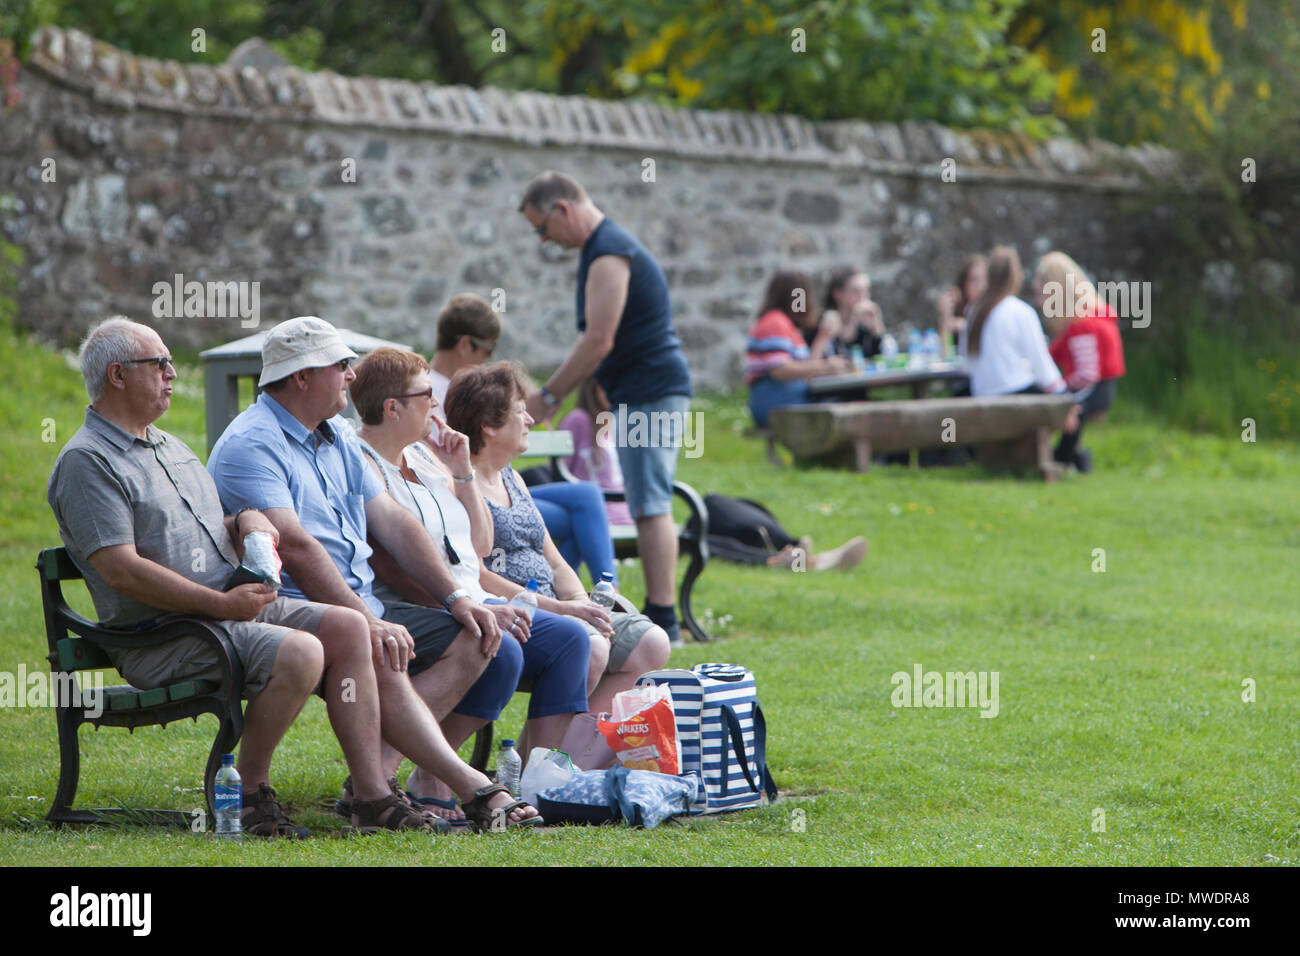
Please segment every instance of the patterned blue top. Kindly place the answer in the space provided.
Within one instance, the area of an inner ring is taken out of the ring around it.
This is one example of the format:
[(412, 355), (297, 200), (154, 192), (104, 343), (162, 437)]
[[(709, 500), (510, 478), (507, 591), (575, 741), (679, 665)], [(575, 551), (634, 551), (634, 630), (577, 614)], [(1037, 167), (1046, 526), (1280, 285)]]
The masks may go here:
[(494, 548), (487, 560), (489, 569), (521, 585), (526, 585), (530, 577), (537, 580), (540, 593), (555, 599), (554, 573), (543, 553), (546, 530), (543, 520), (531, 498), (515, 479), (513, 469), (509, 465), (501, 472), (511, 503), (510, 508), (503, 508), (486, 499), (494, 523)]

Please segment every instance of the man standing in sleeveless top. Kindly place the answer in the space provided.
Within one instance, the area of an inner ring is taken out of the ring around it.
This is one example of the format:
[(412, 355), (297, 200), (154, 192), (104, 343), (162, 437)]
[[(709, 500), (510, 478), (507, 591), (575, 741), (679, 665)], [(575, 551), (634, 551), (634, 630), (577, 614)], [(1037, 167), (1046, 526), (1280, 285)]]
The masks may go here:
[(666, 279), (658, 263), (632, 235), (600, 211), (575, 179), (549, 170), (528, 183), (519, 209), (543, 241), (580, 250), (576, 293), (577, 341), (568, 356), (539, 392), (528, 398), (528, 413), (540, 421), (551, 419), (563, 399), (593, 373), (609, 398), (615, 419), (609, 423), (623, 472), (628, 507), (636, 523), (647, 594), (644, 612), (677, 643), (679, 628), (674, 607), (677, 534), (670, 507), (676, 463), (692, 392), (689, 371), (674, 329)]

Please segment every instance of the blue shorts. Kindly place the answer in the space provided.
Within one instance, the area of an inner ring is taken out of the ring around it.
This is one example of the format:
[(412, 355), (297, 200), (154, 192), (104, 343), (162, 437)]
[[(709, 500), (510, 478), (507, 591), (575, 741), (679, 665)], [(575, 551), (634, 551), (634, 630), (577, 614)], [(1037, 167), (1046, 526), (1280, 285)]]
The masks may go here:
[[(495, 721), (517, 689), (530, 694), (528, 718), (585, 712), (587, 708), (586, 684), (590, 664), (591, 642), (580, 620), (537, 610), (533, 617), (529, 639), (521, 645), (512, 635), (503, 634), (498, 653), (483, 674), (453, 709), (456, 714)], [(493, 598), (484, 603), (507, 603), (502, 599)]]
[(671, 513), (676, 464), (683, 437), (685, 417), (689, 414), (690, 400), (688, 396), (673, 395), (645, 404), (615, 406), (614, 437), (623, 474), (627, 505), (633, 518), (651, 517)]

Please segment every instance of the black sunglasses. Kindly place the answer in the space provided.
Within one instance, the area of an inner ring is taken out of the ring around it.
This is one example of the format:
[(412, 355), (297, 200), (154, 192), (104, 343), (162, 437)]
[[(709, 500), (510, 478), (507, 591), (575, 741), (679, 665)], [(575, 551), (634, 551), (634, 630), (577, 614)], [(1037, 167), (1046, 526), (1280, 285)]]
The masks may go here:
[(156, 364), (160, 372), (164, 372), (168, 366), (175, 368), (171, 357), (166, 355), (161, 355), (153, 357), (123, 360), (121, 364), (144, 364), (151, 363)]

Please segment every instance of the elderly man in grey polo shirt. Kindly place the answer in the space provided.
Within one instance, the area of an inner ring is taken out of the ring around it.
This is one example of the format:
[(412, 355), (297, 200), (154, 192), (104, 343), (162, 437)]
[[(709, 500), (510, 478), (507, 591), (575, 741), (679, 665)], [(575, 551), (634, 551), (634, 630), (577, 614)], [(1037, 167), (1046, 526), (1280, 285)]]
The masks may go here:
[[(276, 529), (260, 512), (248, 511), (224, 519), (214, 482), (193, 452), (183, 443), (152, 425), (169, 407), (175, 371), (161, 338), (150, 328), (115, 316), (93, 329), (81, 347), (81, 367), (91, 401), (84, 424), (62, 450), (51, 475), (47, 495), (65, 545), (86, 581), (101, 622), (122, 629), (170, 615), (191, 615), (215, 620), (244, 665), (248, 703), (238, 765), (243, 784), (244, 830), (258, 836), (308, 836), (284, 812), (267, 780), (273, 751), (324, 674), (329, 715), (353, 775), (359, 808), (352, 822), (364, 828), (429, 828), (435, 824), (389, 789), (379, 763), (379, 705), (365, 618), (351, 609), (282, 598), (267, 584), (247, 584), (223, 590), (241, 557), (244, 535), (261, 530), (278, 539)], [(199, 639), (182, 638), (163, 646), (109, 652), (120, 672), (135, 686), (146, 689), (212, 674), (216, 665)], [(338, 690), (343, 679), (354, 681), (355, 701), (344, 701)]]

